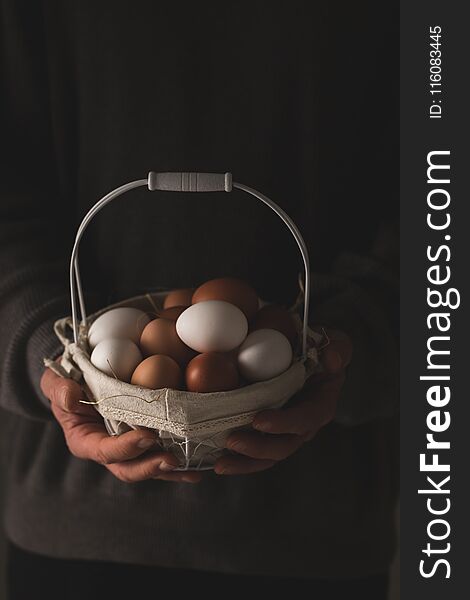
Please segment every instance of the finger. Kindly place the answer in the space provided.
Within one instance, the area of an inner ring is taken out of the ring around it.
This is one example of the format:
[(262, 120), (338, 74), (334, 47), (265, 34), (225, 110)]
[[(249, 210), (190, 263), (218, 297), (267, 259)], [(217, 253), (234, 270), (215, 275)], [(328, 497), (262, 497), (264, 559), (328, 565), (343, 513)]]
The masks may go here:
[(83, 390), (79, 384), (71, 379), (62, 378), (49, 369), (46, 369), (41, 379), (40, 385), (44, 394), (51, 402), (54, 405), (63, 411), (68, 412), (90, 415), (95, 413), (94, 407), (83, 403), (82, 400), (87, 400)]
[[(101, 422), (85, 421), (83, 417), (76, 417), (75, 425), (67, 421), (63, 426), (66, 440), (71, 453), (80, 458), (92, 460), (104, 465), (131, 460), (141, 455), (157, 444), (157, 438), (155, 433), (148, 430), (133, 430), (117, 436), (110, 436)], [(169, 454), (171, 458), (168, 464), (177, 467), (176, 458)]]
[(40, 384), (42, 390), (44, 394), (51, 402), (56, 404), (64, 410), (69, 410), (74, 401), (79, 399), (82, 394), (81, 388), (75, 381), (61, 377), (55, 373), (50, 369), (46, 369), (43, 374)]
[(337, 377), (319, 383), (315, 391), (310, 390), (310, 397), (291, 406), (281, 409), (264, 411), (257, 414), (252, 424), (253, 428), (263, 432), (275, 434), (293, 434), (303, 436), (317, 431), (334, 418), (338, 396), (344, 381), (344, 374)]
[(196, 472), (183, 472), (171, 473), (177, 465), (174, 456), (166, 452), (147, 454), (145, 457), (128, 462), (117, 463), (106, 465), (106, 468), (120, 480), (127, 483), (133, 483), (150, 479), (161, 479), (169, 481), (179, 481), (187, 483), (196, 483), (201, 480), (203, 474)]
[(201, 482), (204, 476), (200, 473), (195, 471), (183, 471), (185, 472), (167, 473), (163, 472), (154, 479), (175, 482), (180, 482), (194, 484)]
[(215, 464), (214, 470), (217, 475), (231, 475), (250, 474), (260, 472), (268, 469), (274, 466), (276, 462), (272, 460), (260, 460), (242, 456), (227, 455), (218, 459)]
[(325, 379), (325, 377), (331, 376), (336, 374), (340, 372), (344, 367), (342, 358), (341, 354), (337, 351), (333, 345), (327, 347), (323, 350), (321, 358), (321, 362), (323, 370), (318, 379)]
[(326, 334), (330, 343), (322, 350), (321, 360), (325, 374), (332, 375), (340, 372), (340, 371), (348, 366), (352, 358), (352, 353), (353, 349), (350, 337), (344, 332), (337, 330), (328, 330)]
[(285, 459), (296, 451), (303, 444), (303, 438), (297, 435), (283, 435), (269, 436), (256, 432), (244, 432), (240, 431), (230, 435), (225, 446), (231, 450), (238, 453), (252, 458), (279, 461)]

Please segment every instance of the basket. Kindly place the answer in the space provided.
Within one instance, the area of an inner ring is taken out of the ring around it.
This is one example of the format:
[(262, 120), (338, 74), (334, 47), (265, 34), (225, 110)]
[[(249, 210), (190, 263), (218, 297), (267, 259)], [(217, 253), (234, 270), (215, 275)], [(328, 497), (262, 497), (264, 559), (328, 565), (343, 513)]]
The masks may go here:
[[(231, 174), (195, 173), (150, 173), (148, 178), (128, 183), (109, 193), (94, 205), (84, 218), (77, 232), (70, 263), (71, 316), (55, 322), (55, 331), (64, 347), (61, 365), (48, 360), (46, 364), (59, 374), (80, 381), (96, 409), (103, 417), (108, 433), (116, 435), (142, 426), (154, 430), (162, 447), (174, 453), (178, 460), (180, 470), (198, 470), (211, 469), (218, 457), (224, 454), (226, 438), (233, 430), (249, 426), (255, 415), (262, 410), (281, 407), (302, 388), (307, 378), (319, 368), (317, 347), (321, 337), (308, 328), (308, 317), (310, 282), (309, 259), (305, 244), (296, 226), (284, 211), (268, 198), (252, 188), (233, 182)], [(100, 371), (91, 363), (87, 337), (89, 326), (102, 312), (121, 306), (129, 306), (150, 312), (162, 306), (166, 293), (162, 292), (135, 297), (107, 307), (92, 315), (87, 316), (79, 269), (78, 252), (80, 241), (89, 223), (102, 208), (118, 196), (130, 190), (145, 185), (151, 191), (230, 192), (234, 187), (254, 196), (266, 204), (282, 219), (296, 240), (302, 256), (304, 268), (304, 283), (301, 298), (291, 310), (295, 314), (303, 306), (302, 317), (297, 317), (301, 341), (299, 349), (289, 369), (275, 378), (226, 392), (200, 393), (169, 389), (151, 390), (120, 381)], [(69, 330), (73, 330), (73, 339), (69, 338)], [(79, 321), (78, 307), (82, 315)]]

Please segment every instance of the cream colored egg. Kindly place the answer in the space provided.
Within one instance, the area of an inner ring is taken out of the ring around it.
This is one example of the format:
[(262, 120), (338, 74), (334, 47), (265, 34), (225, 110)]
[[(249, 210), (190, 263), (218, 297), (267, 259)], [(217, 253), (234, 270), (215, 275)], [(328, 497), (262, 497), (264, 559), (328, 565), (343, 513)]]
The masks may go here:
[(134, 342), (126, 339), (121, 339), (112, 338), (101, 341), (97, 344), (92, 353), (90, 359), (92, 364), (101, 371), (124, 382), (129, 382), (134, 371), (143, 358), (141, 352)]
[(234, 305), (224, 301), (210, 300), (199, 302), (186, 309), (179, 317), (176, 323), (176, 331), (181, 340), (188, 346), (198, 352), (228, 352), (240, 345), (246, 337), (248, 330), (248, 322), (242, 311)]
[(251, 382), (264, 381), (270, 379), (279, 375), (288, 369), (292, 362), (293, 355), (291, 345), (287, 337), (278, 331), (271, 329), (260, 329), (250, 333), (239, 349), (237, 360), (240, 373), (247, 380)]
[(92, 349), (103, 340), (109, 338), (113, 338), (128, 339), (137, 344), (139, 340), (144, 327), (149, 323), (150, 319), (146, 313), (136, 308), (124, 307), (120, 307), (110, 310), (99, 316), (90, 326), (88, 334), (88, 341)]

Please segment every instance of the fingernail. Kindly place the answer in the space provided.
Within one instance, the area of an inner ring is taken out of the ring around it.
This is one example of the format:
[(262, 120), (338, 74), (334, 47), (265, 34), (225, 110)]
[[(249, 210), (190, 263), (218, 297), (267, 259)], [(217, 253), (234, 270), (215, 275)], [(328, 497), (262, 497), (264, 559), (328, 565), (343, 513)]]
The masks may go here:
[(272, 428), (272, 423), (269, 421), (259, 421), (261, 422), (254, 423), (253, 426), (256, 429), (261, 431), (266, 432), (270, 431)]
[(176, 466), (169, 463), (163, 462), (162, 462), (159, 468), (160, 468), (160, 470), (168, 472), (171, 471), (175, 470), (177, 468)]
[(181, 478), (183, 482), (192, 483), (199, 483), (199, 481), (196, 481), (189, 476), (184, 475), (182, 478)]
[(156, 439), (150, 438), (143, 438), (138, 441), (137, 446), (142, 449), (147, 449), (155, 445), (156, 441)]
[(246, 449), (246, 445), (240, 441), (235, 440), (237, 441), (227, 443), (227, 447), (230, 449), (237, 452), (242, 452)]
[(224, 467), (220, 468), (215, 469), (216, 474), (219, 475), (225, 475), (230, 474), (230, 470), (228, 468)]

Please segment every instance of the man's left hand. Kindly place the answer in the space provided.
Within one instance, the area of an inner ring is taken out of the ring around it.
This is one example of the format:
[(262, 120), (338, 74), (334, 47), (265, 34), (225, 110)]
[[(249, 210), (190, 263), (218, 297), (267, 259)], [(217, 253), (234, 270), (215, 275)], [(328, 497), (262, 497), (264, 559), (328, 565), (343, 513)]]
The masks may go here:
[(277, 410), (268, 410), (258, 413), (252, 423), (253, 430), (240, 430), (232, 433), (227, 439), (226, 447), (234, 453), (219, 458), (215, 465), (215, 472), (219, 475), (235, 475), (252, 473), (262, 471), (289, 457), (305, 443), (311, 440), (319, 430), (334, 418), (338, 399), (346, 376), (345, 370), (351, 359), (352, 353), (352, 344), (349, 337), (344, 332), (329, 330), (327, 334), (330, 343), (322, 350), (321, 360), (323, 372), (310, 378), (300, 393), (284, 408)]

